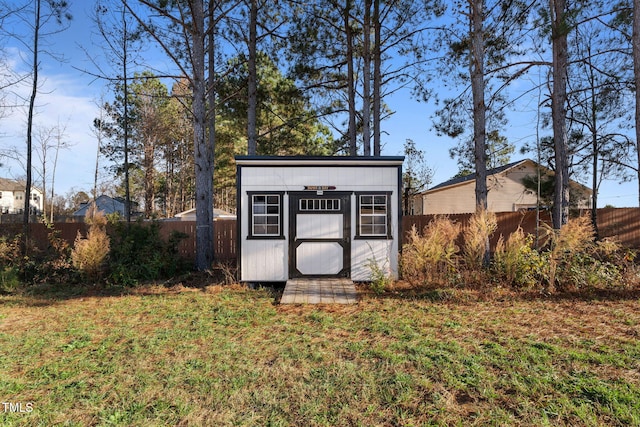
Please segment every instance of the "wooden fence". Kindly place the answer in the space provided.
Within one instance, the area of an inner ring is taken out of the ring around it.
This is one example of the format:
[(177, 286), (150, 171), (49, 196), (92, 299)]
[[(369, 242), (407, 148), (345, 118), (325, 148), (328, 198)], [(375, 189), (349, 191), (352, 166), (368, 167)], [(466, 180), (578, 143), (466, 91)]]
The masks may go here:
[[(640, 249), (640, 208), (606, 208), (598, 210), (598, 225), (601, 237), (610, 237), (614, 238), (625, 247)], [(217, 262), (233, 262), (237, 259), (236, 247), (237, 231), (236, 220), (217, 220), (214, 227), (214, 256)], [(498, 227), (490, 241), (493, 249), (500, 235), (507, 236), (521, 226), (525, 233), (536, 234), (536, 214), (533, 210), (526, 212), (511, 212), (497, 213)], [(196, 223), (191, 221), (169, 221), (161, 222), (160, 234), (165, 239), (174, 231), (183, 233), (188, 236), (180, 242), (178, 249), (181, 256), (187, 259), (195, 259), (195, 233)], [(86, 234), (87, 225), (83, 223), (55, 223), (54, 228), (60, 231), (60, 237), (72, 244), (78, 232)], [(403, 216), (402, 228), (403, 244), (409, 231), (414, 224), (420, 232), (433, 218), (432, 214), (422, 216)], [(44, 224), (35, 223), (30, 225), (31, 229), (31, 236), (38, 246), (47, 247), (47, 230)], [(14, 236), (22, 231), (22, 224), (0, 224), (0, 236)], [(471, 214), (457, 214), (448, 216), (455, 221), (459, 222), (464, 226), (468, 221)], [(550, 212), (541, 212), (540, 218), (543, 223), (551, 224)], [(590, 214), (586, 210), (584, 214)]]
[[(225, 262), (236, 261), (236, 220), (217, 220), (214, 227), (214, 257), (216, 261)], [(195, 235), (196, 223), (191, 221), (169, 221), (160, 223), (160, 234), (163, 239), (167, 240), (173, 231), (182, 233), (187, 236), (179, 242), (178, 251), (181, 257), (191, 260), (195, 259)], [(54, 223), (53, 228), (60, 233), (60, 237), (72, 245), (78, 233), (86, 235), (88, 226), (84, 223)], [(31, 223), (30, 228), (30, 237), (36, 246), (43, 249), (47, 247), (49, 231), (43, 223)], [(0, 237), (12, 237), (23, 232), (22, 224), (0, 224)]]
[[(600, 238), (615, 238), (623, 247), (640, 249), (640, 208), (604, 208), (598, 210), (598, 226)], [(527, 211), (525, 212), (505, 212), (497, 213), (497, 230), (490, 239), (490, 246), (494, 248), (500, 236), (507, 237), (519, 227), (526, 233), (536, 235), (536, 211)], [(420, 233), (435, 215), (423, 215), (421, 216), (403, 216), (403, 243), (407, 234), (414, 225)], [(471, 214), (456, 214), (447, 216), (457, 222), (461, 223), (463, 227), (468, 223)], [(543, 210), (540, 214), (540, 227), (544, 224), (551, 225), (551, 213)], [(582, 215), (590, 215), (590, 211), (584, 210)], [(540, 230), (540, 235), (544, 235), (544, 230)]]

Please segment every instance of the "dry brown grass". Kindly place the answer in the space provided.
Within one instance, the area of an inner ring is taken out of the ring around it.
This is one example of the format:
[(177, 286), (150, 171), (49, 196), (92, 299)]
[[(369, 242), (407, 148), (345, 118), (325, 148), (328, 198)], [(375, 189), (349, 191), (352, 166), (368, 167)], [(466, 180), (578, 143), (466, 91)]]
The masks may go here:
[(84, 275), (88, 280), (97, 280), (102, 276), (110, 249), (110, 239), (107, 234), (106, 229), (107, 220), (103, 213), (92, 207), (87, 211), (85, 221), (90, 225), (85, 239), (78, 231), (71, 254), (71, 259), (74, 267)]
[(497, 221), (495, 213), (482, 209), (471, 216), (468, 223), (463, 232), (464, 241), (463, 250), (463, 257), (468, 269), (481, 269), (485, 263), (486, 257), (489, 251), (489, 238), (493, 235), (497, 228)]
[(422, 236), (414, 226), (408, 235), (407, 242), (403, 247), (400, 263), (403, 278), (414, 285), (435, 285), (445, 283), (456, 266), (457, 260), (456, 256), (459, 251), (456, 241), (462, 227), (445, 216), (437, 216), (423, 229)]

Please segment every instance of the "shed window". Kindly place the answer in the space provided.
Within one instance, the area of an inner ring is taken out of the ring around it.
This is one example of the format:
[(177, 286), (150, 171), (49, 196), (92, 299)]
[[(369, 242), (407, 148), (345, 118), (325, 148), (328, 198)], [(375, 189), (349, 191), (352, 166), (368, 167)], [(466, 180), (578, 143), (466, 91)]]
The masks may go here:
[(383, 194), (358, 194), (357, 198), (358, 204), (358, 237), (367, 238), (373, 237), (376, 238), (391, 238), (390, 233), (389, 221), (390, 215), (390, 208), (389, 206), (390, 196), (387, 192)]
[(299, 211), (340, 211), (340, 199), (300, 199), (299, 204)]
[(250, 237), (282, 237), (282, 194), (250, 194), (251, 210), (251, 230)]

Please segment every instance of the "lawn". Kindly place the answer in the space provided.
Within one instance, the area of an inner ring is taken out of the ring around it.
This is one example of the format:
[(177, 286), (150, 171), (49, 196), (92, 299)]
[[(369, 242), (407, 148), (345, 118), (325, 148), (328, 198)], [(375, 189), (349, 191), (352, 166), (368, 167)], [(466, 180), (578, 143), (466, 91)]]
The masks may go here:
[(379, 297), (364, 295), (356, 306), (279, 306), (272, 291), (213, 286), (200, 289), (150, 287), (121, 295), (61, 294), (0, 296), (0, 425), (120, 425), (124, 426), (201, 425), (347, 426), (474, 425), (640, 425), (640, 300), (637, 295), (604, 298), (487, 296), (469, 292), (433, 292), (421, 297), (392, 292)]

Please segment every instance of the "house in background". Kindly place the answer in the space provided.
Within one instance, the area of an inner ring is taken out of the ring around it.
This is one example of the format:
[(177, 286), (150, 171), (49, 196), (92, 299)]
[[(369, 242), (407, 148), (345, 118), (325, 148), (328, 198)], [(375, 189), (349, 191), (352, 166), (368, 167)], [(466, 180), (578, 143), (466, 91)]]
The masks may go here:
[[(18, 214), (23, 213), (24, 209), (26, 184), (24, 181), (20, 181), (4, 178), (0, 178), (0, 214)], [(32, 214), (40, 214), (43, 210), (44, 199), (42, 190), (32, 186), (31, 190), (30, 203)]]
[[(102, 195), (97, 198), (95, 202), (97, 207), (97, 210), (102, 212), (103, 214), (108, 215), (116, 213), (120, 215), (121, 217), (125, 218), (125, 207), (124, 200), (120, 198), (114, 198), (104, 195)], [(79, 209), (72, 213), (73, 216), (84, 217), (91, 206), (92, 202), (88, 201), (82, 203)]]
[[(525, 159), (496, 168), (487, 171), (487, 183), (488, 193), (487, 198), (488, 210), (492, 212), (505, 212), (535, 209), (537, 202), (536, 192), (525, 187), (523, 180), (528, 177), (537, 177), (538, 167), (543, 175), (552, 176), (554, 172), (529, 159)], [(475, 212), (475, 178), (474, 174), (461, 177), (457, 177), (442, 183), (416, 196), (413, 202), (414, 215), (471, 213)], [(586, 209), (590, 207), (592, 190), (576, 181), (570, 180), (573, 207)]]
[[(167, 221), (196, 221), (196, 210), (197, 209), (193, 208), (177, 214), (172, 218), (167, 219)], [(218, 208), (214, 208), (214, 220), (236, 219), (236, 215)]]

